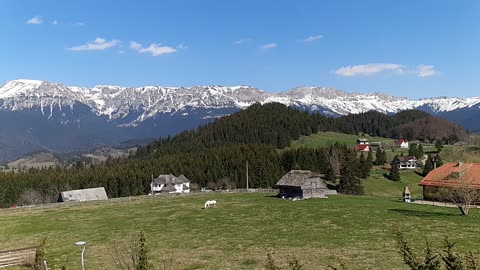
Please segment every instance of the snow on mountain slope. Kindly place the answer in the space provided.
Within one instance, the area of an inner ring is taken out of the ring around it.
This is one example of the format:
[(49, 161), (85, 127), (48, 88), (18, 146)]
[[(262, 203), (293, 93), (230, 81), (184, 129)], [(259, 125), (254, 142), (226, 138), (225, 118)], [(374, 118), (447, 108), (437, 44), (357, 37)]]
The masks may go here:
[(153, 118), (160, 114), (177, 114), (188, 115), (189, 110), (201, 109), (244, 108), (256, 102), (264, 103), (271, 102), (277, 102), (310, 110), (332, 115), (343, 115), (374, 110), (384, 113), (395, 113), (403, 110), (420, 108), (435, 113), (446, 112), (463, 108), (470, 108), (480, 103), (480, 97), (476, 97), (464, 99), (443, 97), (414, 100), (377, 93), (364, 94), (360, 93), (349, 93), (339, 90), (323, 87), (298, 87), (288, 91), (279, 93), (269, 93), (250, 86), (210, 86), (176, 87), (147, 86), (143, 87), (126, 87), (101, 85), (90, 88), (63, 85), (44, 81), (26, 80), (13, 80), (0, 87), (0, 109), (15, 110), (29, 109), (36, 107), (40, 108), (41, 112), (51, 117), (55, 107), (62, 111), (62, 106), (73, 106), (76, 102), (88, 106), (97, 116), (105, 116), (112, 121), (118, 121), (123, 126), (134, 126), (148, 119)]

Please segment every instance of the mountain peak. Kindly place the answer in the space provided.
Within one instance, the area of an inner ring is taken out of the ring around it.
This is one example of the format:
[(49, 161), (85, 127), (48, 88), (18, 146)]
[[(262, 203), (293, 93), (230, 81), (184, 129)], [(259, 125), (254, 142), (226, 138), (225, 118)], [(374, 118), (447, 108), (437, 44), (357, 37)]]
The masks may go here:
[(0, 98), (6, 98), (15, 96), (18, 94), (23, 92), (27, 92), (40, 86), (43, 82), (44, 81), (34, 80), (19, 79), (17, 80), (13, 80), (5, 83), (0, 89)]

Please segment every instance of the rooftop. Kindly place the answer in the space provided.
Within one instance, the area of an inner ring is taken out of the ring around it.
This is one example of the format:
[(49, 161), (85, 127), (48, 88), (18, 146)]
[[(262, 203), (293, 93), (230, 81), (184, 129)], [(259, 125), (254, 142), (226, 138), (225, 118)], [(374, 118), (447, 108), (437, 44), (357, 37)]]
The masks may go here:
[(315, 174), (312, 172), (308, 170), (291, 170), (286, 174), (278, 181), (276, 185), (279, 186), (301, 186), (307, 179), (320, 177), (320, 175), (319, 174)]
[(480, 163), (470, 163), (452, 162), (444, 165), (436, 169), (431, 171), (418, 185), (425, 186), (452, 187), (458, 187), (464, 185), (469, 185), (475, 189), (480, 189)]

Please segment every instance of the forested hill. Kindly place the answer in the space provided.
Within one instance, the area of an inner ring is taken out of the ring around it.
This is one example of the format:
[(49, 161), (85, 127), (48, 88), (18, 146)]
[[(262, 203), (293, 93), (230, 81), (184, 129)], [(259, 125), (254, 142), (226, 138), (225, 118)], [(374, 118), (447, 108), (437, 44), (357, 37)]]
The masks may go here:
[(177, 153), (180, 151), (193, 151), (199, 148), (206, 147), (208, 148), (228, 145), (241, 144), (261, 144), (270, 145), (280, 149), (290, 145), (291, 141), (297, 139), (302, 135), (309, 135), (327, 128), (332, 121), (324, 116), (315, 114), (311, 115), (306, 112), (293, 109), (278, 103), (271, 103), (263, 105), (257, 103), (244, 110), (238, 112), (234, 114), (220, 118), (195, 130), (185, 131), (172, 138), (166, 138), (158, 140), (144, 147), (139, 148), (137, 152), (137, 157), (144, 157), (155, 152), (157, 156), (166, 153)]
[[(292, 140), (296, 140), (302, 135), (308, 135), (321, 131), (332, 131), (350, 134), (366, 133), (373, 136), (390, 137), (394, 138), (407, 133), (398, 128), (413, 121), (429, 117), (427, 113), (415, 110), (404, 111), (394, 115), (387, 115), (373, 111), (336, 118), (328, 118), (319, 114), (310, 114), (304, 111), (297, 110), (278, 103), (255, 104), (247, 109), (231, 115), (223, 117), (211, 123), (193, 130), (183, 132), (172, 138), (160, 139), (137, 150), (137, 158), (145, 158), (153, 155), (157, 157), (167, 154), (172, 154), (184, 151), (195, 152), (202, 148), (207, 148), (239, 144), (262, 144), (272, 146), (281, 149), (289, 146)], [(450, 130), (445, 134), (438, 134), (445, 137), (439, 137), (433, 139), (443, 139), (454, 136), (448, 132), (454, 132), (458, 139), (462, 134), (461, 130)]]

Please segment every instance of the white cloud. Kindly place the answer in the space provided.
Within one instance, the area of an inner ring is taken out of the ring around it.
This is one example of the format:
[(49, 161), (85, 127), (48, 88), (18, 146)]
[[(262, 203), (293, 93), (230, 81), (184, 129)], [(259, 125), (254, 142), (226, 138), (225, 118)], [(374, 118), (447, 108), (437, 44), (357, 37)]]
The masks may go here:
[(85, 26), (86, 24), (86, 22), (76, 22), (75, 25), (81, 27)]
[(427, 77), (432, 76), (436, 74), (436, 70), (433, 68), (436, 68), (432, 65), (426, 65), (422, 64), (417, 66), (415, 72), (417, 76), (422, 77)]
[(379, 73), (388, 71), (393, 72), (397, 74), (401, 74), (405, 73), (403, 65), (398, 64), (378, 63), (372, 63), (370, 64), (358, 65), (342, 67), (334, 72), (338, 75), (346, 77), (361, 76), (365, 76), (374, 75)]
[(117, 40), (115, 40), (107, 41), (106, 39), (102, 38), (96, 38), (94, 42), (92, 43), (87, 43), (83, 45), (76, 46), (69, 48), (68, 49), (68, 50), (75, 51), (87, 51), (104, 50), (115, 46), (119, 44), (121, 42)]
[(312, 41), (318, 40), (323, 38), (323, 35), (313, 35), (311, 36), (310, 36), (304, 39), (300, 40), (302, 42), (306, 42), (304, 43), (310, 42), (314, 42)]
[(252, 39), (248, 38), (243, 38), (245, 39), (241, 39), (234, 41), (235, 46), (236, 45), (242, 45), (250, 41)]
[(261, 49), (269, 49), (276, 48), (278, 45), (275, 43), (271, 43), (267, 44), (260, 46)]
[(149, 46), (150, 47), (144, 48), (140, 43), (133, 41), (131, 42), (130, 43), (130, 48), (135, 50), (139, 53), (149, 53), (153, 56), (160, 56), (166, 54), (175, 53), (177, 50), (175, 48), (167, 46), (161, 46), (161, 44), (153, 43)]
[(415, 75), (419, 77), (427, 77), (435, 75), (437, 73), (433, 65), (426, 65), (422, 64), (417, 66), (414, 68), (408, 68), (403, 65), (399, 64), (377, 63), (372, 63), (368, 64), (349, 66), (342, 67), (335, 71), (335, 74), (345, 77), (364, 76), (368, 76), (373, 75), (384, 72), (390, 72), (399, 75)]
[(26, 24), (29, 24), (38, 25), (43, 23), (42, 17), (40, 16), (34, 16), (34, 17), (29, 19), (29, 20), (26, 21)]
[(130, 44), (130, 48), (133, 49), (138, 50), (142, 48), (142, 45), (140, 43), (133, 41), (131, 41)]
[(52, 21), (53, 26), (54, 25), (58, 25), (59, 22), (57, 20), (53, 20), (55, 21)]

